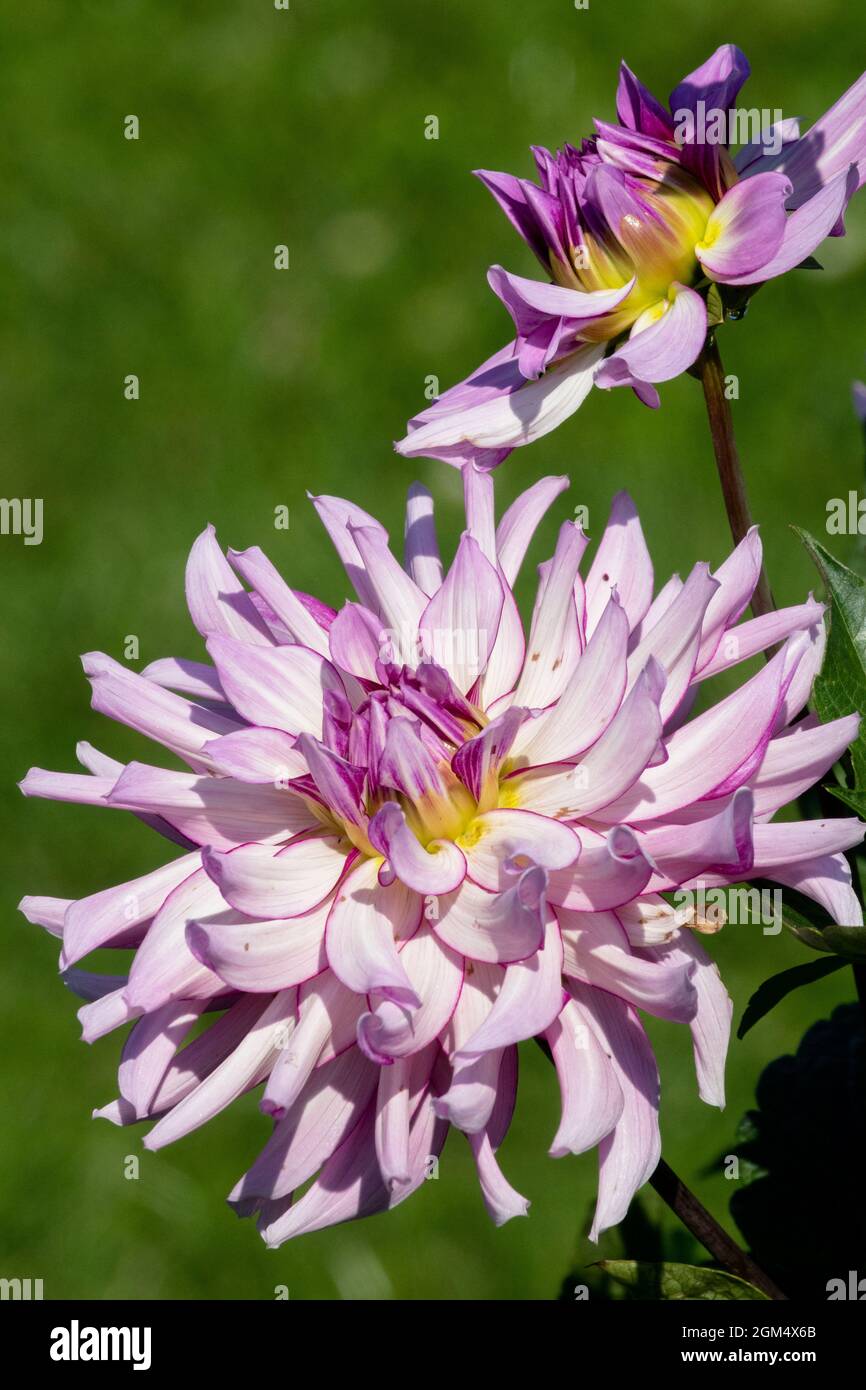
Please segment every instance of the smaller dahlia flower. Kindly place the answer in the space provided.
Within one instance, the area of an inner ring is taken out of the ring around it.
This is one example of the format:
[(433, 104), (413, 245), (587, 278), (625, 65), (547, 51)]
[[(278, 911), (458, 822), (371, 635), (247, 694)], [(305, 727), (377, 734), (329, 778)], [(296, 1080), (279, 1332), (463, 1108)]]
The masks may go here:
[[(240, 1214), (255, 1214), (268, 1244), (397, 1205), (431, 1176), (450, 1125), (466, 1134), (488, 1211), (498, 1224), (527, 1210), (496, 1160), (516, 1100), (518, 1044), (541, 1039), (553, 1059), (563, 1103), (552, 1156), (599, 1148), (599, 1190), (592, 1236), (618, 1222), (659, 1161), (659, 1075), (640, 1012), (690, 1028), (701, 1098), (720, 1107), (731, 1005), (716, 968), (694, 935), (695, 912), (676, 912), (664, 895), (680, 888), (726, 885), (756, 872), (815, 898), (841, 923), (861, 920), (843, 852), (863, 837), (858, 819), (774, 822), (775, 813), (816, 781), (856, 735), (856, 714), (822, 725), (802, 712), (823, 652), (822, 607), (813, 600), (741, 623), (760, 567), (761, 542), (753, 529), (713, 575), (705, 563), (658, 586), (635, 508), (621, 493), (584, 579), (579, 571), (588, 539), (572, 520), (562, 524), (554, 555), (543, 565), (527, 637), (511, 590), (537, 522), (568, 480), (543, 478), (495, 521), (492, 477), (470, 466), (464, 472), (467, 527), (446, 572), (439, 557), (430, 493), (410, 489), (402, 566), (379, 522), (355, 505), (332, 497), (313, 498), (357, 595), (338, 611), (288, 586), (258, 548), (223, 554), (210, 527), (194, 543), (186, 575), (187, 604), (211, 660), (158, 659), (139, 675), (98, 652), (84, 657), (95, 708), (179, 756), (188, 771), (117, 761), (85, 744), (78, 751), (85, 775), (32, 770), (21, 785), (25, 794), (129, 811), (183, 851), (148, 874), (76, 901), (27, 897), (23, 913), (62, 939), (62, 977), (86, 1002), (79, 1013), (88, 1042), (130, 1023), (118, 1072), (119, 1097), (95, 1113), (121, 1126), (155, 1120), (143, 1142), (154, 1151), (204, 1125), (241, 1095), (258, 1087), (271, 1136), (228, 1198)], [(740, 688), (693, 716), (692, 703), (714, 675), (779, 642), (780, 651)], [(103, 946), (123, 952), (117, 975), (96, 975), (78, 963)]]
[(668, 111), (623, 63), (617, 90), (617, 123), (595, 120), (596, 134), (555, 154), (534, 147), (539, 183), (498, 172), (477, 172), (540, 263), (550, 283), (537, 282), (492, 266), (487, 279), (515, 323), (516, 338), (410, 422), (408, 435), (395, 446), (400, 453), (495, 468), (512, 449), (546, 434), (579, 408), (591, 389), (630, 386), (645, 405), (659, 406), (657, 386), (692, 367), (722, 306), (739, 315), (753, 290), (805, 262), (827, 236), (844, 234), (843, 216), (848, 200), (866, 179), (866, 73), (801, 137), (797, 119), (783, 120), (732, 156), (725, 139), (732, 132), (728, 119), (751, 68), (739, 48), (725, 44), (673, 90)]

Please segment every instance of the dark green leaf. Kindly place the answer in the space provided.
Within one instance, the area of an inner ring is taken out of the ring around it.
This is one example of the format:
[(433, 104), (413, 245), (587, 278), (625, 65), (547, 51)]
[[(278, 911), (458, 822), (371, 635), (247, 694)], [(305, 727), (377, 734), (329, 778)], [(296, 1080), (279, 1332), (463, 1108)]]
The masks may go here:
[(821, 979), (846, 965), (847, 961), (838, 955), (828, 959), (810, 961), (781, 972), (764, 981), (749, 1001), (737, 1032), (737, 1038), (742, 1039), (751, 1028), (784, 998), (795, 989)]
[(658, 1300), (749, 1301), (767, 1301), (767, 1296), (751, 1284), (735, 1276), (715, 1270), (682, 1263), (651, 1263), (628, 1260), (604, 1260), (599, 1262), (600, 1267), (613, 1278), (625, 1286), (638, 1298)]
[[(866, 716), (866, 582), (836, 559), (819, 543), (805, 531), (795, 528), (824, 579), (831, 603), (830, 626), (824, 663), (812, 689), (815, 706), (823, 723), (856, 712)], [(851, 799), (852, 793), (861, 797), (860, 805), (866, 811), (866, 718), (863, 718), (860, 732), (850, 749), (855, 779), (854, 788), (844, 792), (839, 788), (833, 788), (834, 793), (855, 809), (860, 809)]]
[(808, 256), (795, 267), (795, 269), (802, 270), (823, 270), (823, 266), (813, 255)]

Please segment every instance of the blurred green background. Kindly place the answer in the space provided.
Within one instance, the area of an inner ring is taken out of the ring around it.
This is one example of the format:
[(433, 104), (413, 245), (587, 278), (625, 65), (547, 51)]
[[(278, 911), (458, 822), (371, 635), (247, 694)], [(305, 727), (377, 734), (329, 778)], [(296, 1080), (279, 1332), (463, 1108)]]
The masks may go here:
[[(612, 117), (617, 65), (622, 56), (662, 96), (721, 41), (739, 42), (754, 65), (744, 102), (815, 120), (860, 73), (848, 4), (832, 0), (801, 8), (780, 0), (709, 6), (536, 0), (524, 7), (493, 0), (293, 0), (287, 12), (264, 0), (31, 0), (1, 18), (0, 392), (4, 495), (44, 498), (43, 545), (1, 537), (3, 747), (2, 1018), (3, 1127), (0, 1131), (0, 1276), (43, 1277), (47, 1297), (269, 1298), (284, 1283), (293, 1298), (551, 1299), (570, 1266), (597, 1257), (583, 1237), (595, 1187), (595, 1155), (554, 1162), (545, 1156), (556, 1125), (558, 1089), (546, 1060), (526, 1045), (516, 1119), (501, 1156), (510, 1181), (532, 1201), (530, 1218), (496, 1231), (486, 1218), (465, 1143), (451, 1135), (439, 1176), (393, 1214), (308, 1237), (273, 1254), (222, 1202), (267, 1135), (252, 1096), (173, 1149), (148, 1156), (136, 1135), (88, 1117), (115, 1093), (116, 1036), (88, 1048), (79, 1041), (74, 1002), (55, 977), (56, 944), (15, 913), (23, 892), (78, 897), (156, 866), (165, 846), (133, 819), (20, 798), (13, 784), (31, 764), (74, 770), (74, 741), (86, 737), (120, 758), (150, 754), (140, 739), (92, 714), (77, 655), (97, 647), (122, 659), (125, 636), (138, 635), (142, 664), (165, 654), (202, 655), (183, 606), (183, 564), (192, 539), (211, 520), (227, 546), (262, 544), (294, 584), (339, 605), (348, 589), (304, 491), (348, 493), (400, 535), (403, 489), (417, 475), (434, 488), (442, 533), (454, 544), (462, 524), (457, 475), (441, 464), (400, 462), (390, 450), (433, 374), (447, 387), (507, 340), (508, 320), (483, 279), (492, 262), (534, 276), (536, 265), (470, 171), (478, 166), (530, 173), (529, 144), (580, 139), (594, 115)], [(726, 368), (740, 377), (735, 422), (777, 601), (796, 602), (816, 580), (787, 523), (823, 532), (826, 500), (860, 484), (860, 438), (848, 397), (866, 347), (866, 197), (849, 214), (849, 236), (823, 249), (824, 274), (794, 274), (761, 292), (745, 321), (721, 333)], [(568, 507), (586, 503), (597, 536), (612, 492), (626, 486), (636, 498), (661, 580), (703, 558), (717, 565), (729, 548), (696, 382), (686, 377), (662, 388), (663, 408), (651, 413), (626, 392), (596, 393), (563, 429), (513, 456), (497, 477), (501, 507), (541, 473), (570, 472), (574, 485), (532, 553), (542, 560)], [(847, 971), (790, 998), (730, 1052), (728, 1112), (721, 1116), (697, 1100), (686, 1029), (652, 1025), (662, 1070), (664, 1154), (723, 1220), (731, 1188), (718, 1167), (764, 1063), (795, 1045), (806, 1026), (852, 993)], [(795, 942), (739, 926), (711, 941), (739, 1013), (760, 979), (805, 957)], [(124, 1179), (124, 1155), (141, 1156), (140, 1180)], [(273, 530), (274, 507), (291, 508), (290, 531)], [(289, 245), (290, 270), (274, 270), (274, 245)], [(140, 400), (124, 400), (124, 377), (140, 376)], [(126, 115), (140, 117), (139, 141), (122, 138)], [(439, 140), (424, 139), (426, 116), (439, 117)]]

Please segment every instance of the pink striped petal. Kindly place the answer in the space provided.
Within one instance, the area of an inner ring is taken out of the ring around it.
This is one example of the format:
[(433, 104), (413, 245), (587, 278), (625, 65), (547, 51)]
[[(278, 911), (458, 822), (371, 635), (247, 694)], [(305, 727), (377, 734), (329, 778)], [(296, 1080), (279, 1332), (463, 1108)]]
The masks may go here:
[(604, 836), (582, 824), (581, 831), (581, 856), (574, 867), (550, 875), (548, 887), (549, 902), (579, 911), (600, 911), (619, 906), (637, 896), (645, 889), (653, 869), (641, 848), (636, 835), (626, 826), (615, 826)]
[(405, 525), (405, 568), (416, 585), (428, 596), (435, 594), (441, 585), (443, 572), (436, 535), (432, 495), (426, 487), (417, 482), (410, 485), (408, 492)]
[(811, 598), (806, 603), (777, 610), (729, 628), (722, 634), (712, 657), (695, 673), (694, 680), (702, 681), (777, 644), (799, 630), (812, 628), (821, 621), (825, 606)]
[(377, 663), (382, 659), (389, 636), (383, 629), (381, 620), (362, 605), (347, 601), (337, 615), (330, 630), (330, 653), (332, 661), (339, 667), (357, 677), (368, 680), (377, 680)]
[(507, 584), (513, 586), (529, 545), (538, 525), (552, 503), (570, 484), (569, 478), (564, 476), (542, 478), (519, 496), (504, 513), (496, 530), (495, 544), (497, 557)]
[(282, 578), (269, 559), (258, 546), (242, 551), (229, 550), (229, 557), (232, 565), (267, 605), (295, 642), (324, 656), (328, 655), (328, 641), (326, 633), (304, 604)]
[(563, 1005), (561, 976), (562, 966), (562, 945), (556, 918), (551, 914), (546, 928), (544, 946), (532, 958), (509, 965), (506, 969), (503, 983), (490, 1012), (476, 1032), (462, 1044), (457, 1055), (458, 1060), (471, 1058), (543, 1033), (557, 1016)]
[(327, 921), (326, 948), (331, 969), (347, 988), (359, 994), (369, 994), (376, 991), (412, 1009), (420, 1009), (421, 1003), (399, 958), (396, 940), (410, 938), (421, 924), (422, 900), (399, 881), (383, 887), (378, 880), (379, 860), (368, 858), (353, 868), (340, 887)]
[(221, 892), (226, 901), (239, 912), (254, 918), (269, 919), (295, 917), (307, 912), (329, 896), (345, 868), (348, 845), (336, 835), (317, 835), (298, 837), (281, 849), (255, 844), (243, 845), (226, 853), (207, 848), (203, 851), (202, 864)]
[(70, 904), (64, 924), (61, 966), (69, 966), (121, 933), (149, 921), (160, 910), (171, 893), (201, 867), (201, 856), (197, 853), (184, 856), (147, 874), (113, 888), (106, 889)]
[(496, 639), (503, 607), (503, 588), (495, 568), (483, 555), (476, 541), (468, 534), (464, 534), (443, 585), (425, 607), (420, 619), (421, 640), (426, 654), (449, 673), (461, 693), (466, 694), (486, 667)]
[(273, 637), (228, 563), (217, 541), (214, 528), (209, 525), (194, 543), (187, 562), (185, 583), (188, 608), (194, 624), (203, 637), (219, 634), (238, 640), (249, 646), (272, 647)]
[(317, 828), (313, 816), (301, 798), (287, 791), (269, 786), (251, 786), (228, 779), (172, 772), (138, 763), (130, 763), (106, 799), (107, 804), (129, 810), (156, 812), (197, 844), (209, 844), (219, 849), (229, 849), (249, 841), (273, 842), (283, 840), (300, 831)]
[(189, 1031), (200, 1017), (206, 1000), (181, 1000), (171, 1002), (149, 1013), (135, 1024), (124, 1044), (118, 1075), (119, 1093), (133, 1106), (138, 1117), (145, 1118), (151, 1113), (151, 1106), (175, 1055)]
[(559, 1082), (562, 1102), (561, 1119), (549, 1151), (551, 1157), (557, 1158), (569, 1153), (580, 1154), (594, 1147), (613, 1130), (623, 1111), (623, 1095), (613, 1067), (604, 1048), (594, 1033), (584, 1022), (574, 1001), (570, 999), (544, 1035), (551, 1051)]
[(648, 665), (600, 738), (581, 758), (579, 764), (551, 764), (508, 779), (504, 789), (521, 807), (561, 820), (571, 820), (609, 805), (628, 790), (651, 762), (663, 733), (659, 704), (664, 684), (664, 674), (652, 657)]
[(371, 1012), (362, 1015), (358, 1023), (358, 1045), (371, 1060), (386, 1065), (395, 1058), (409, 1057), (427, 1047), (447, 1026), (456, 1006), (463, 984), (463, 959), (440, 940), (424, 925), (400, 950), (399, 960), (421, 1005), (412, 1013), (392, 998), (371, 996)]
[(242, 716), (254, 724), (281, 729), (290, 734), (305, 732), (322, 737), (323, 694), (329, 690), (345, 696), (344, 685), (334, 667), (318, 653), (299, 646), (286, 646), (268, 649), (254, 649), (232, 638), (218, 636), (208, 639), (208, 649), (228, 697)]
[(306, 762), (295, 746), (295, 738), (281, 730), (272, 728), (242, 728), (236, 732), (208, 742), (203, 750), (211, 760), (215, 771), (249, 784), (284, 783), (307, 772)]
[(355, 1047), (329, 1064), (318, 1069), (303, 1088), (290, 1113), (278, 1122), (270, 1138), (249, 1170), (230, 1193), (229, 1202), (242, 1214), (246, 1215), (257, 1209), (264, 1198), (277, 1199), (286, 1196), (313, 1176), (344, 1139), (367, 1109), (374, 1094), (380, 1073), (391, 1069), (374, 1067)]
[(515, 809), (495, 809), (476, 817), (458, 841), (465, 855), (467, 875), (479, 886), (491, 892), (505, 891), (514, 885), (516, 875), (533, 865), (549, 870), (565, 869), (576, 861), (581, 849), (581, 843), (574, 831), (565, 825), (528, 811)]
[(363, 998), (349, 992), (329, 969), (314, 979), (301, 985), (298, 991), (298, 1019), (287, 1046), (281, 1050), (268, 1079), (260, 1105), (261, 1111), (279, 1120), (290, 1110), (315, 1068), (354, 1048), (357, 1024), (365, 1002)]
[(858, 735), (860, 716), (853, 714), (822, 725), (813, 717), (809, 717), (770, 741), (759, 771), (750, 784), (754, 794), (756, 819), (769, 816), (796, 799), (818, 781), (838, 759)]
[(710, 603), (719, 586), (706, 564), (697, 564), (683, 586), (659, 618), (646, 632), (629, 654), (628, 667), (630, 685), (645, 667), (650, 657), (654, 657), (665, 672), (666, 683), (661, 702), (661, 712), (665, 721), (677, 709), (691, 681), (700, 645), (703, 622)]
[(723, 983), (717, 966), (691, 931), (682, 929), (670, 945), (644, 948), (641, 954), (660, 963), (688, 962), (694, 969), (693, 982), (697, 996), (697, 1009), (690, 1023), (699, 1094), (704, 1103), (723, 1109), (725, 1104), (724, 1074), (731, 1027), (733, 1004)]
[(741, 688), (672, 734), (667, 741), (667, 759), (663, 764), (648, 768), (642, 778), (622, 797), (598, 812), (599, 819), (609, 822), (626, 820), (630, 823), (667, 816), (707, 796), (723, 794), (737, 785), (737, 772), (744, 783), (757, 769), (753, 760), (762, 758), (774, 725), (785, 682), (789, 677), (787, 662), (790, 654), (787, 650), (780, 653)]
[(578, 757), (603, 734), (620, 705), (626, 687), (626, 647), (628, 635), (628, 618), (613, 595), (556, 705), (545, 711), (535, 720), (524, 723), (515, 737), (512, 753), (524, 765), (537, 765)]
[(619, 492), (614, 496), (607, 523), (586, 580), (587, 614), (587, 631), (591, 635), (605, 610), (614, 589), (628, 620), (630, 632), (640, 623), (649, 609), (653, 593), (653, 568), (635, 504), (627, 492)]
[(581, 913), (559, 908), (557, 912), (563, 943), (563, 971), (567, 976), (608, 992), (655, 1016), (672, 1022), (687, 1023), (695, 1017), (697, 997), (693, 979), (695, 968), (692, 961), (671, 962), (668, 966), (648, 962), (632, 952), (625, 932), (613, 912), (597, 913)]
[(371, 844), (385, 857), (393, 874), (410, 889), (422, 895), (452, 892), (463, 880), (467, 871), (465, 856), (456, 845), (446, 840), (433, 840), (424, 848), (407, 824), (405, 814), (395, 801), (387, 801), (370, 821), (368, 832)]
[(143, 1140), (144, 1148), (155, 1151), (201, 1127), (268, 1074), (285, 1035), (286, 1023), (294, 1017), (296, 991), (291, 989), (279, 993), (272, 998), (231, 1054), (212, 1071), (202, 1082), (159, 1121)]
[(131, 965), (126, 997), (134, 1007), (149, 1011), (176, 999), (206, 998), (224, 991), (225, 987), (214, 973), (200, 964), (190, 952), (186, 943), (186, 929), (190, 922), (224, 909), (225, 905), (216, 887), (200, 868), (170, 893), (155, 918)]
[(443, 896), (438, 903), (437, 915), (432, 920), (433, 929), (442, 941), (471, 960), (505, 964), (528, 958), (540, 948), (544, 933), (544, 898), (547, 878), (545, 870), (535, 866), (525, 870), (514, 885), (503, 892), (489, 892), (467, 879), (455, 893)]
[(585, 1024), (594, 1031), (598, 1040), (608, 1053), (622, 1092), (624, 1104), (622, 1114), (614, 1130), (600, 1143), (598, 1197), (590, 1239), (596, 1242), (601, 1232), (623, 1220), (635, 1193), (650, 1177), (662, 1155), (658, 1124), (659, 1086), (658, 1071), (650, 1043), (634, 1011), (629, 1005), (607, 993), (571, 982), (570, 990)]
[(323, 938), (332, 899), (328, 899), (302, 914), (275, 920), (251, 920), (240, 913), (229, 910), (190, 924), (186, 931), (186, 943), (196, 959), (228, 985), (243, 991), (258, 993), (270, 993), (307, 981), (322, 973), (328, 967)]
[(513, 697), (516, 704), (539, 709), (552, 704), (566, 685), (577, 650), (574, 640), (576, 625), (574, 602), (574, 588), (580, 562), (587, 545), (587, 538), (580, 527), (572, 522), (565, 522), (560, 530), (555, 553), (540, 587), (530, 632), (525, 663)]

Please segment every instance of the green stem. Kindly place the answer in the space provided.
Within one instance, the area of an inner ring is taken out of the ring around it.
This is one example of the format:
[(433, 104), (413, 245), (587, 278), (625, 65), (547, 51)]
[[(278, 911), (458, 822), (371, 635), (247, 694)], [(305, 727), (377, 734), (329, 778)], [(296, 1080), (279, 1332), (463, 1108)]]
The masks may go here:
[[(701, 380), (716, 463), (731, 532), (735, 543), (739, 544), (753, 524), (735, 438), (730, 403), (725, 393), (725, 376), (715, 336), (711, 334), (692, 371)], [(752, 614), (757, 617), (771, 612), (775, 606), (763, 566), (751, 600)]]

